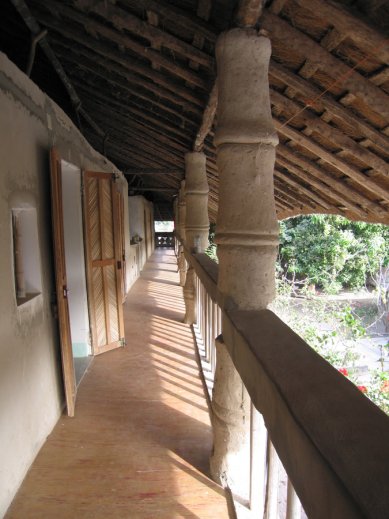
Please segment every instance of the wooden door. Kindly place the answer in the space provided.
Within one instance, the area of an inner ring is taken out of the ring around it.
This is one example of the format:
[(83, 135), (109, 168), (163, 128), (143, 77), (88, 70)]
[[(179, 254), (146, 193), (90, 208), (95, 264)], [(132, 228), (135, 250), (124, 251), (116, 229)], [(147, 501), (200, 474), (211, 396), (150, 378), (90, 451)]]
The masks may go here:
[(91, 326), (93, 353), (96, 355), (124, 345), (124, 324), (123, 320), (121, 275), (122, 265), (122, 259), (120, 239), (119, 218), (117, 190), (115, 175), (111, 174), (85, 171), (84, 176), (84, 194), (85, 234), (87, 257), (87, 274), (88, 296)]
[(117, 209), (118, 229), (119, 236), (118, 241), (120, 249), (120, 255), (122, 262), (122, 267), (120, 271), (121, 278), (122, 298), (123, 303), (126, 299), (126, 267), (125, 244), (124, 217), (124, 202), (123, 193), (120, 191), (115, 191), (117, 199), (117, 203), (116, 205)]
[(55, 268), (56, 290), (60, 337), (62, 364), (67, 411), (69, 416), (74, 416), (76, 392), (76, 384), (73, 357), (69, 313), (65, 258), (63, 213), (62, 198), (62, 175), (60, 159), (55, 149), (51, 149), (51, 192), (52, 224)]

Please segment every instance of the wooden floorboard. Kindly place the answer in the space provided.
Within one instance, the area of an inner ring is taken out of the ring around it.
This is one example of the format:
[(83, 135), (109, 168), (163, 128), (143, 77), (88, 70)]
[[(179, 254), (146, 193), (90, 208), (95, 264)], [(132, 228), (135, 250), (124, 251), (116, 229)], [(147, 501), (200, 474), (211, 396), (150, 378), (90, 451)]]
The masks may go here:
[(75, 418), (61, 418), (38, 455), (7, 514), (6, 519), (105, 519), (162, 518), (221, 519), (229, 517), (223, 490), (209, 479), (209, 459), (212, 443), (209, 415), (195, 357), (191, 328), (182, 323), (184, 312), (182, 288), (178, 286), (175, 257), (172, 251), (158, 249), (147, 263), (141, 277), (131, 290), (124, 306), (127, 348), (106, 353), (95, 358), (80, 386), (76, 404)]

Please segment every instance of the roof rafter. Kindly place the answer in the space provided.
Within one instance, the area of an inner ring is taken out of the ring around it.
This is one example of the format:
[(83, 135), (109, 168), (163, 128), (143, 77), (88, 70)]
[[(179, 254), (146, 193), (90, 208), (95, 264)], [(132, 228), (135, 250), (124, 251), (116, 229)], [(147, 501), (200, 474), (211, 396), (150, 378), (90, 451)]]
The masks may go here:
[(381, 133), (361, 118), (357, 116), (349, 109), (340, 104), (329, 95), (322, 92), (306, 80), (300, 77), (273, 60), (271, 60), (270, 68), (269, 72), (271, 77), (276, 78), (281, 81), (287, 86), (288, 85), (302, 93), (305, 98), (314, 104), (313, 108), (318, 109), (325, 110), (331, 115), (339, 118), (347, 124), (355, 128), (366, 137), (373, 141), (376, 146), (386, 152), (389, 148), (389, 138)]
[(377, 113), (389, 121), (389, 96), (363, 76), (327, 51), (311, 38), (293, 27), (289, 23), (266, 10), (261, 19), (261, 25), (263, 29), (267, 30), (271, 38), (273, 38), (301, 56), (305, 56), (308, 54), (311, 60), (319, 64), (319, 68), (326, 72), (329, 76), (338, 79), (343, 88), (361, 99)]

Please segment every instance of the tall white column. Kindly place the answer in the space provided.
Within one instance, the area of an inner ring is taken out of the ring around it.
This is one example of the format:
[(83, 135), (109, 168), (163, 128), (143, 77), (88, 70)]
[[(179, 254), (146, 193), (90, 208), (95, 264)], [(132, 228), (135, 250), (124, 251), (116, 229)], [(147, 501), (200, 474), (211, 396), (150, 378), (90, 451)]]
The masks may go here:
[[(229, 306), (246, 310), (263, 309), (273, 300), (275, 292), (275, 264), (278, 241), (278, 226), (275, 208), (273, 186), (273, 172), (276, 146), (278, 141), (272, 122), (268, 82), (268, 66), (271, 50), (270, 41), (252, 29), (238, 29), (230, 30), (219, 37), (216, 50), (219, 92), (217, 119), (218, 123), (215, 138), (219, 176), (219, 206), (215, 240), (218, 246), (219, 269), (218, 286)], [(235, 369), (223, 343), (219, 343), (217, 351), (217, 370), (213, 396), (213, 409), (214, 451), (211, 461), (211, 471), (214, 478), (230, 488), (235, 496), (248, 501), (250, 484), (250, 402), (246, 391)]]
[[(186, 245), (191, 252), (204, 252), (208, 245), (209, 226), (208, 209), (208, 194), (209, 190), (206, 171), (206, 157), (204, 153), (200, 152), (190, 152), (185, 155), (186, 174), (185, 181), (186, 219), (185, 229), (186, 237)], [(186, 277), (186, 281), (184, 289), (184, 296), (186, 311), (184, 322), (192, 325), (196, 321), (195, 308), (195, 296), (194, 273), (193, 268), (189, 266)]]
[(179, 191), (178, 202), (178, 233), (180, 240), (180, 244), (178, 248), (178, 267), (180, 279), (180, 285), (183, 286), (185, 285), (186, 273), (186, 262), (185, 258), (184, 253), (183, 243), (185, 243), (185, 229), (186, 213), (185, 190), (185, 180), (183, 180)]

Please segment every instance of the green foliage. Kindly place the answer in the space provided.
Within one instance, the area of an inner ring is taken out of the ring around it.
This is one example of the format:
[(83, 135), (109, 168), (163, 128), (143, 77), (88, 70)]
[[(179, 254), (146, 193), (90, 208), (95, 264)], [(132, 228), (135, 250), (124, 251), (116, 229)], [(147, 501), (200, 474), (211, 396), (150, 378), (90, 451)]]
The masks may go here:
[(368, 388), (367, 392), (367, 396), (387, 414), (389, 415), (389, 373), (381, 370), (375, 370), (372, 375), (371, 382)]
[(389, 414), (389, 375), (385, 368), (384, 362), (389, 350), (389, 343), (381, 345), (381, 370), (369, 370), (368, 381), (365, 386), (361, 384), (356, 366), (360, 357), (357, 346), (357, 341), (366, 335), (366, 330), (362, 324), (362, 320), (349, 305), (343, 305), (339, 302), (329, 301), (322, 298), (315, 298), (310, 300), (292, 297), (293, 289), (293, 284), (281, 279), (278, 285), (279, 289), (276, 300), (271, 306), (272, 310), (276, 313), (320, 355), (332, 365), (351, 380), (363, 393), (386, 413)]
[(214, 241), (215, 237), (215, 231), (216, 225), (213, 223), (210, 224), (209, 235), (209, 245), (205, 252), (211, 259), (217, 262), (218, 262), (217, 251), (217, 247)]
[(389, 264), (389, 227), (382, 225), (369, 224), (361, 222), (352, 222), (340, 216), (324, 215), (314, 215), (294, 218), (281, 222), (280, 231), (279, 269), (289, 278), (295, 277), (310, 284), (314, 284), (324, 289), (328, 293), (336, 293), (343, 288), (358, 289), (365, 286), (370, 276), (374, 276), (379, 269)]

